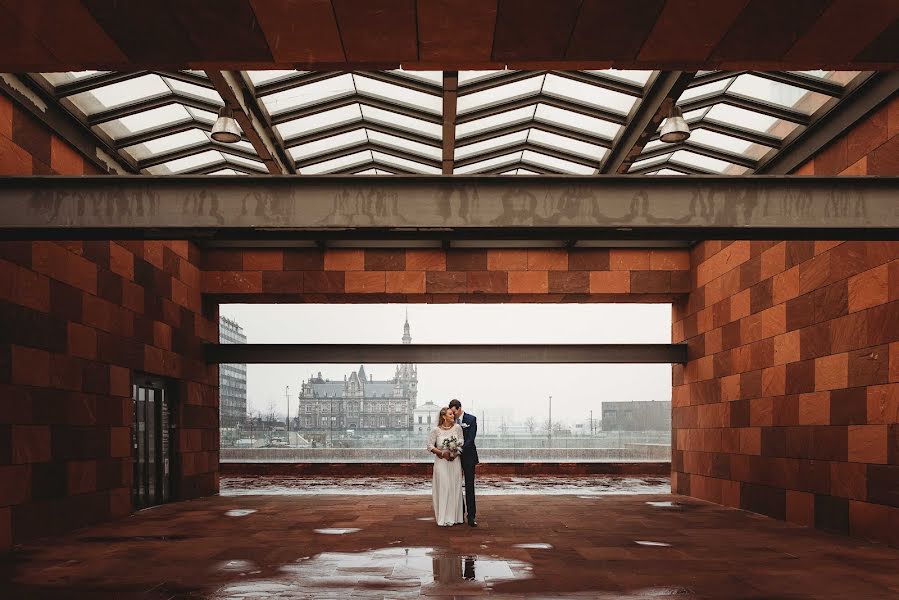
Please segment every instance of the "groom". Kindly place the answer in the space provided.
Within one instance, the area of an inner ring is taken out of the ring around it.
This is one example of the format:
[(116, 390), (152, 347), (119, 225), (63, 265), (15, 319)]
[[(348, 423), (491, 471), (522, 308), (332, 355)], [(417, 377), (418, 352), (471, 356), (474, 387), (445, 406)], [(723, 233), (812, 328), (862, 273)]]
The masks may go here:
[(468, 524), (472, 527), (477, 527), (476, 516), (476, 505), (474, 485), (475, 473), (475, 465), (479, 463), (478, 455), (475, 440), (477, 432), (477, 422), (475, 416), (464, 412), (459, 399), (454, 399), (449, 402), (449, 408), (453, 409), (456, 418), (456, 422), (460, 424), (463, 430), (463, 445), (461, 451), (460, 459), (465, 481), (465, 505)]

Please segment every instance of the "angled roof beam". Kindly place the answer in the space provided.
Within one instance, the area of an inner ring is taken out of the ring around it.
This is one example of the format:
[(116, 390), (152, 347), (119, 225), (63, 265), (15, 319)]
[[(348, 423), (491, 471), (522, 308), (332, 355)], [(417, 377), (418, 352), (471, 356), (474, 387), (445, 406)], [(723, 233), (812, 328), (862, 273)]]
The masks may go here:
[(570, 153), (532, 142), (524, 142), (510, 145), (488, 151), (467, 156), (464, 160), (460, 160), (456, 161), (456, 166), (462, 167), (513, 153), (527, 151), (531, 151), (558, 159), (589, 167), (595, 166), (595, 160), (584, 156)]
[(359, 174), (367, 170), (374, 169), (385, 171), (395, 175), (417, 174), (415, 172), (392, 165), (385, 165), (383, 162), (375, 160), (370, 160), (370, 161), (352, 166), (346, 169), (334, 172), (334, 174), (350, 174), (354, 175)]
[(642, 97), (645, 91), (643, 86), (612, 77), (595, 73), (591, 73), (584, 71), (551, 71), (550, 74), (563, 78), (600, 87), (612, 91), (636, 97)]
[(442, 125), (442, 116), (413, 107), (402, 105), (365, 95), (357, 93), (340, 97), (319, 103), (277, 113), (271, 116), (271, 123), (275, 125), (302, 118), (312, 116), (335, 109), (357, 104), (392, 112), (404, 116), (435, 124)]
[(697, 74), (689, 84), (688, 83), (687, 89), (693, 88), (723, 80), (731, 79), (748, 71), (711, 71), (701, 74)]
[(53, 94), (58, 98), (69, 96), (121, 82), (131, 80), (146, 75), (149, 71), (137, 71), (135, 72), (110, 72), (82, 78), (72, 82), (58, 85), (53, 88)]
[(363, 129), (370, 130), (438, 148), (442, 147), (440, 140), (427, 136), (380, 123), (361, 119), (350, 121), (311, 132), (291, 137), (284, 140), (285, 147), (290, 148), (330, 138), (339, 135)]
[(264, 114), (259, 106), (257, 98), (253, 95), (252, 88), (246, 84), (240, 72), (228, 71), (207, 71), (207, 76), (227, 105), (234, 110), (234, 117), (254, 148), (259, 158), (271, 174), (291, 174), (296, 172), (292, 161), (283, 148), (279, 146), (270, 125), (266, 122)]
[(828, 80), (799, 73), (779, 71), (752, 71), (751, 74), (755, 76), (777, 82), (833, 97), (841, 98), (844, 94), (844, 87), (838, 83), (833, 82)]
[[(687, 122), (691, 130), (703, 129), (772, 148), (778, 148), (782, 146), (782, 141), (779, 137), (711, 119), (707, 117), (696, 119), (689, 119)], [(656, 131), (651, 135), (651, 140), (657, 140), (660, 136), (660, 132)]]
[(457, 116), (457, 124), (467, 123), (520, 108), (533, 106), (541, 104), (622, 125), (626, 124), (628, 116), (617, 112), (600, 109), (594, 106), (581, 103), (544, 93), (536, 92), (511, 101), (468, 112)]
[(387, 71), (352, 71), (352, 74), (366, 78), (401, 87), (411, 90), (435, 96), (439, 96), (442, 92), (442, 88), (441, 84), (437, 84), (422, 80), (395, 74)]
[(297, 161), (295, 166), (299, 169), (340, 158), (362, 151), (373, 151), (410, 161), (437, 169), (441, 169), (441, 161), (391, 147), (371, 141), (366, 141), (339, 148), (331, 151), (310, 156)]
[(157, 75), (178, 81), (195, 85), (209, 89), (215, 89), (211, 81), (206, 77), (194, 73), (190, 73), (183, 71), (153, 71)]
[(125, 157), (121, 156), (107, 141), (100, 137), (75, 115), (68, 111), (37, 81), (26, 76), (21, 77), (8, 73), (0, 75), (0, 94), (5, 94), (26, 111), (72, 145), (92, 164), (104, 172), (123, 174), (133, 174), (138, 172), (136, 165)]
[(644, 97), (632, 110), (625, 127), (620, 131), (612, 148), (597, 170), (598, 174), (625, 173), (658, 128), (669, 108), (675, 102), (693, 78), (696, 73), (677, 71), (660, 71), (648, 86)]
[[(189, 118), (169, 124), (113, 140), (113, 147), (117, 149), (143, 143), (175, 134), (194, 129), (200, 130), (208, 133), (212, 131), (213, 123)], [(241, 141), (249, 142), (245, 134), (241, 134)]]
[(487, 130), (460, 138), (456, 139), (456, 147), (459, 148), (507, 135), (534, 129), (569, 138), (573, 140), (609, 148), (614, 140), (591, 133), (545, 122), (540, 120), (527, 119), (520, 122)]
[(784, 141), (783, 148), (776, 152), (772, 151), (761, 160), (755, 174), (785, 175), (793, 172), (828, 144), (847, 131), (855, 124), (899, 91), (899, 72), (882, 72), (858, 79), (847, 86), (846, 94), (843, 99), (826, 104), (815, 113), (811, 123), (806, 129), (795, 132)]
[(719, 173), (689, 165), (678, 161), (670, 160), (655, 162), (649, 165), (642, 166), (627, 172), (631, 175), (640, 175), (657, 171), (664, 169), (671, 169), (684, 174), (693, 175), (720, 175)]
[(455, 138), (458, 91), (458, 71), (443, 71), (443, 115), (442, 174), (447, 175), (452, 175), (454, 170)]
[(753, 169), (757, 168), (758, 162), (742, 154), (734, 153), (703, 145), (688, 141), (679, 143), (667, 144), (653, 148), (652, 150), (645, 151), (635, 158), (635, 161), (664, 155), (681, 150), (687, 151), (700, 155)]
[(492, 89), (520, 81), (544, 75), (549, 71), (513, 71), (504, 74), (468, 83), (459, 84), (458, 88), (460, 96), (471, 94), (478, 92)]
[(519, 160), (499, 167), (494, 168), (484, 171), (480, 171), (480, 174), (491, 175), (499, 175), (517, 169), (525, 169), (532, 172), (543, 175), (558, 175), (562, 173), (541, 165), (537, 165), (523, 160)]
[(180, 104), (206, 111), (216, 113), (222, 106), (205, 98), (184, 94), (173, 94), (169, 92), (159, 94), (141, 99), (107, 110), (91, 114), (86, 117), (87, 124), (91, 126), (122, 118), (171, 104)]
[(206, 141), (167, 152), (156, 154), (138, 162), (139, 169), (143, 169), (165, 163), (169, 161), (176, 160), (211, 150), (253, 161), (259, 161), (259, 157), (254, 153), (237, 146), (210, 141)]
[(793, 110), (771, 102), (767, 102), (731, 92), (715, 92), (693, 98), (678, 104), (684, 113), (699, 109), (713, 106), (720, 103), (726, 104), (754, 112), (806, 126), (810, 123), (811, 119), (810, 115)]
[(225, 160), (221, 160), (195, 168), (190, 170), (177, 173), (177, 175), (202, 175), (209, 174), (222, 169), (230, 169), (250, 175), (268, 175), (266, 171), (256, 169), (247, 165), (234, 163)]
[(256, 98), (260, 98), (264, 96), (292, 89), (304, 85), (338, 77), (346, 73), (342, 71), (323, 71), (319, 72), (297, 73), (288, 75), (254, 86)]

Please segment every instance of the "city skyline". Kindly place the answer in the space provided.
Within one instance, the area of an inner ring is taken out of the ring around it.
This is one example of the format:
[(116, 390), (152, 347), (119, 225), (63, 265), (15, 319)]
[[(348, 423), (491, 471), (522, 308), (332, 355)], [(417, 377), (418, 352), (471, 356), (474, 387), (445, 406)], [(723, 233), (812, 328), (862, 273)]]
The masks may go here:
[[(241, 323), (249, 343), (400, 343), (407, 308), (413, 343), (670, 343), (670, 305), (609, 304), (581, 305), (402, 305), (233, 305), (222, 305), (220, 314)], [(419, 404), (430, 401), (442, 406), (455, 396), (463, 402), (463, 406), (498, 427), (500, 422), (520, 422), (531, 415), (541, 423), (548, 417), (549, 396), (553, 395), (553, 420), (587, 421), (591, 409), (598, 420), (602, 401), (639, 400), (671, 400), (671, 373), (669, 365), (581, 364), (498, 365), (494, 364), (419, 364)], [(279, 416), (286, 413), (285, 386), (290, 386), (290, 414), (295, 417), (301, 383), (320, 372), (324, 378), (339, 381), (361, 364), (323, 364), (255, 365), (247, 365), (247, 411), (252, 414), (268, 412), (271, 403)], [(377, 379), (391, 379), (397, 366), (393, 364), (364, 364), (366, 371)]]

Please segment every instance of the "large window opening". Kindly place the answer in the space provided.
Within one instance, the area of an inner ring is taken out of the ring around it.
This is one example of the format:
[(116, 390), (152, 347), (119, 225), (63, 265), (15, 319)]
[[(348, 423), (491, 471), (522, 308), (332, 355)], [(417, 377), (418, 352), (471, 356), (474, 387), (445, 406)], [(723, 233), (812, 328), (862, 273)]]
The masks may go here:
[[(666, 461), (670, 459), (671, 401), (671, 364), (478, 364), (367, 363), (349, 358), (339, 364), (221, 364), (221, 462), (431, 462), (432, 456), (425, 451), (427, 434), (437, 425), (439, 410), (455, 397), (478, 419), (477, 445), (481, 462), (615, 462)], [(494, 305), (222, 305), (221, 343), (285, 344), (670, 344), (671, 308), (665, 304)]]

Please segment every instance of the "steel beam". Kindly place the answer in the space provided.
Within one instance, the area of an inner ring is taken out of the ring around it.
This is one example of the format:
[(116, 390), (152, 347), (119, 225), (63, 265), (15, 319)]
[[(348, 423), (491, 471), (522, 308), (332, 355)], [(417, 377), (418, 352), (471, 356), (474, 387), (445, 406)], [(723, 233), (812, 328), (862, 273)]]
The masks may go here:
[(447, 175), (452, 175), (454, 170), (454, 162), (456, 131), (456, 122), (458, 91), (458, 71), (443, 71), (443, 125), (442, 136), (443, 140), (442, 155), (442, 174)]
[(206, 361), (211, 363), (276, 364), (384, 364), (405, 363), (428, 364), (524, 364), (623, 363), (662, 364), (683, 363), (687, 361), (687, 344), (281, 344), (209, 344), (205, 346)]
[(405, 177), (183, 177), (179, 176), (105, 177), (0, 177), (0, 235), (22, 238), (94, 235), (131, 237), (214, 238), (224, 239), (346, 236), (416, 239), (466, 237), (480, 239), (560, 237), (566, 239), (899, 239), (899, 178), (834, 177), (830, 178), (750, 176), (640, 177), (629, 176), (567, 176), (534, 178), (413, 176)]
[(267, 121), (252, 92), (250, 86), (245, 83), (240, 72), (224, 71), (207, 71), (207, 76), (227, 106), (234, 110), (234, 117), (249, 140), (259, 158), (271, 174), (291, 174), (296, 172), (293, 162), (287, 155), (285, 150), (279, 146), (271, 126)]

